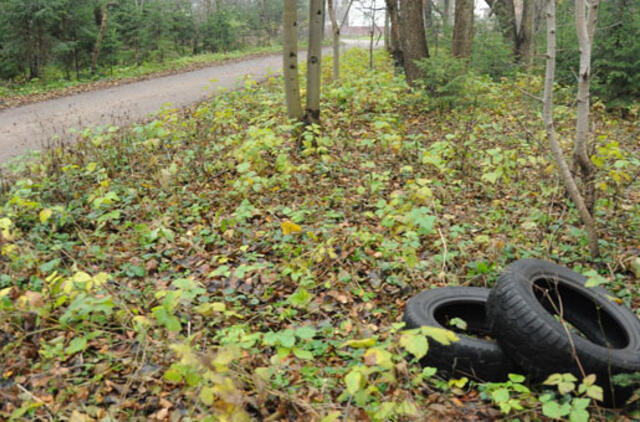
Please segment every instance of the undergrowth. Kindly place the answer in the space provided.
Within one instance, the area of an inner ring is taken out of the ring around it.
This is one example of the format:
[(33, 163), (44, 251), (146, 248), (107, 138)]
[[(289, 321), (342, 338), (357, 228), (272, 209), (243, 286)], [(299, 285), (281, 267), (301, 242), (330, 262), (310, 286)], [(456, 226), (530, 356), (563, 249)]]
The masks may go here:
[[(639, 288), (628, 262), (638, 254), (640, 224), (639, 165), (638, 122), (617, 120), (595, 106), (599, 199), (596, 215), (602, 236), (602, 260), (587, 261), (587, 237), (556, 175), (545, 141), (537, 105), (516, 88), (540, 89), (540, 79), (492, 82), (484, 78), (468, 80), (476, 97), (464, 107), (432, 111), (429, 96), (409, 89), (382, 52), (376, 52), (375, 71), (366, 70), (367, 53), (352, 49), (343, 60), (345, 79), (324, 85), (323, 126), (305, 131), (301, 151), (290, 133), (298, 131), (284, 116), (281, 80), (272, 78), (260, 85), (248, 80), (244, 90), (224, 94), (187, 111), (166, 110), (153, 121), (125, 129), (107, 127), (85, 132), (85, 140), (76, 146), (56, 149), (3, 182), (0, 200), (2, 253), (0, 264), (0, 415), (4, 418), (98, 420), (323, 420), (482, 420), (499, 418), (584, 420), (612, 415), (598, 407), (592, 378), (578, 380), (559, 374), (544, 387), (526, 385), (524, 377), (513, 375), (503, 384), (478, 384), (467, 379), (441, 380), (432, 368), (422, 368), (415, 362), (428, 351), (425, 335), (447, 344), (457, 338), (448, 330), (403, 331), (400, 322), (405, 301), (420, 290), (445, 285), (491, 286), (504, 266), (516, 258), (537, 257), (560, 262), (582, 272), (602, 267), (607, 289), (638, 313), (640, 309)], [(556, 115), (559, 137), (568, 149), (575, 117), (568, 92)]]

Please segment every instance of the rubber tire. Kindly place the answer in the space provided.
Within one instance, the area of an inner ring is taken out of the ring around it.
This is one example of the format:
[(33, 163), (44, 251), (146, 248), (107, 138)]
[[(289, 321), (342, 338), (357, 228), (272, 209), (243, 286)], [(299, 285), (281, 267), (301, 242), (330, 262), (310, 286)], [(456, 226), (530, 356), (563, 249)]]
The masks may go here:
[[(571, 372), (580, 379), (581, 373), (573, 355), (571, 341), (575, 346), (575, 351), (587, 374), (595, 373), (597, 377), (596, 383), (604, 388), (605, 406), (620, 407), (629, 397), (632, 390), (612, 386), (610, 375), (640, 371), (640, 320), (627, 308), (607, 298), (607, 291), (598, 287), (585, 287), (586, 277), (561, 266), (541, 260), (523, 259), (514, 262), (506, 267), (489, 296), (487, 304), (487, 314), (493, 334), (507, 354), (536, 381), (541, 381), (550, 374)], [(539, 284), (558, 292), (562, 300), (563, 315), (583, 336), (572, 332), (569, 338), (563, 324), (554, 317), (552, 303), (547, 299), (543, 305), (534, 291), (540, 292)], [(613, 344), (614, 348), (607, 348), (605, 344)]]
[(444, 287), (421, 292), (408, 301), (405, 308), (404, 319), (407, 328), (417, 328), (423, 326), (432, 326), (457, 331), (459, 340), (446, 346), (428, 337), (429, 347), (427, 354), (421, 361), (421, 365), (439, 368), (440, 375), (447, 377), (459, 377), (464, 376), (482, 381), (505, 381), (509, 373), (518, 372), (512, 361), (505, 355), (500, 347), (495, 341), (470, 336), (443, 324), (446, 319), (456, 317), (462, 318), (467, 324), (467, 333), (483, 336), (490, 336), (490, 327), (486, 318), (485, 306), (489, 293), (489, 289), (470, 287)]

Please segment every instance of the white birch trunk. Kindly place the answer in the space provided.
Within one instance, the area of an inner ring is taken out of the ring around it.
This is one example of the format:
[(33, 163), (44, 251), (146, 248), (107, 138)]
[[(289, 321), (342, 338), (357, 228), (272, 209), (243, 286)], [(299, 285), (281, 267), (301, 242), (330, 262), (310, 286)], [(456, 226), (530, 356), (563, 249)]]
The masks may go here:
[(585, 196), (588, 209), (593, 212), (595, 199), (593, 182), (595, 170), (588, 153), (589, 118), (590, 98), (591, 53), (593, 40), (593, 36), (599, 5), (599, 0), (592, 0), (588, 6), (584, 0), (575, 0), (575, 16), (580, 55), (578, 82), (576, 135), (573, 154), (574, 164), (579, 166), (585, 189)]
[(557, 140), (554, 126), (553, 113), (553, 87), (555, 74), (556, 34), (555, 0), (547, 0), (546, 10), (547, 30), (547, 51), (545, 79), (543, 101), (543, 118), (546, 132), (556, 164), (569, 194), (577, 208), (582, 221), (589, 235), (591, 252), (593, 257), (598, 257), (598, 243), (597, 232), (595, 226), (595, 222), (587, 208), (564, 157), (562, 150)]
[(333, 45), (333, 80), (339, 80), (340, 54), (340, 28), (337, 21), (335, 11), (334, 4), (334, 0), (328, 0), (328, 10), (332, 25)]
[(319, 123), (320, 119), (321, 72), (321, 59), (322, 51), (321, 47), (322, 37), (323, 7), (323, 0), (310, 0), (309, 44), (307, 58), (307, 91), (305, 120), (308, 124)]
[(297, 28), (297, 4), (296, 0), (285, 0), (283, 14), (283, 71), (285, 87), (285, 92), (288, 117), (292, 119), (302, 119), (303, 113), (300, 96), (300, 91), (298, 69)]

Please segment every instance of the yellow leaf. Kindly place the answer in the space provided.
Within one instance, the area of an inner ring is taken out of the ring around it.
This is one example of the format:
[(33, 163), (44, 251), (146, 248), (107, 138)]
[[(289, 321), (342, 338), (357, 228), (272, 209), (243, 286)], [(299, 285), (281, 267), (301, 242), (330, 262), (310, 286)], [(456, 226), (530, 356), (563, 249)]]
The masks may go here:
[(289, 234), (301, 232), (302, 230), (301, 226), (298, 225), (288, 220), (286, 221), (285, 221), (281, 224), (281, 228), (284, 235), (289, 235)]
[(341, 348), (349, 346), (349, 347), (356, 348), (366, 348), (371, 347), (375, 345), (375, 339), (373, 338), (368, 338), (364, 339), (357, 339), (349, 340), (345, 342), (340, 346)]
[(93, 162), (91, 162), (86, 166), (86, 170), (90, 173), (94, 171), (97, 167), (97, 163)]

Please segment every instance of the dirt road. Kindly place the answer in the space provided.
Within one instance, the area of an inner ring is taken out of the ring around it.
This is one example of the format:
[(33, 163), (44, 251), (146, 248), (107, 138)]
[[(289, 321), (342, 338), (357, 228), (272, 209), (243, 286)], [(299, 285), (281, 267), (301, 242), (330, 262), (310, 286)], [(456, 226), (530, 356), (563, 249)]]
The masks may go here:
[[(151, 113), (156, 112), (169, 103), (174, 107), (180, 107), (199, 102), (216, 93), (220, 93), (221, 88), (232, 89), (242, 86), (244, 78), (249, 75), (258, 81), (280, 71), (282, 67), (281, 55), (275, 54), (211, 67), (195, 71), (182, 73), (52, 100), (0, 111), (0, 164), (29, 151), (41, 150), (55, 143), (56, 139), (67, 139), (69, 129), (112, 124), (121, 126), (145, 119)], [(356, 46), (358, 42), (349, 42), (346, 47)], [(300, 53), (300, 60), (306, 60), (306, 54)], [(330, 54), (330, 49), (325, 49), (323, 54)]]

